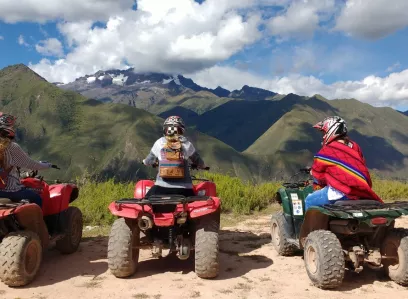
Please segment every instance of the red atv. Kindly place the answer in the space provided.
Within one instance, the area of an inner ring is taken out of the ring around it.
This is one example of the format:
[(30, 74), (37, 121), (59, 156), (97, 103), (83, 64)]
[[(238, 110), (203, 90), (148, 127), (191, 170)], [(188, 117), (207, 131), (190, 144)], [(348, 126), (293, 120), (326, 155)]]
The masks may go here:
[[(152, 249), (152, 257), (161, 258), (163, 249), (168, 250), (168, 255), (175, 253), (180, 260), (188, 259), (191, 251), (195, 250), (195, 274), (201, 278), (215, 278), (219, 272), (218, 245), (219, 247), (218, 235), (220, 224), (220, 200), (217, 196), (216, 186), (213, 182), (203, 179), (192, 178), (200, 183), (194, 185), (195, 197), (185, 197), (181, 195), (153, 195), (148, 198), (144, 196), (154, 184), (154, 180), (141, 180), (136, 183), (134, 193), (134, 198), (117, 200), (109, 205), (109, 209), (113, 215), (120, 217), (113, 224), (109, 238), (108, 251), (108, 266), (113, 275), (121, 278), (130, 276), (135, 273), (138, 263), (140, 249)], [(197, 169), (192, 165), (191, 169)]]
[(56, 247), (62, 254), (69, 254), (76, 251), (82, 238), (83, 219), (81, 211), (77, 208), (68, 205), (78, 197), (79, 191), (75, 184), (64, 184), (60, 183), (49, 185), (44, 181), (42, 177), (37, 175), (37, 171), (33, 171), (26, 174), (21, 181), (25, 187), (40, 193), (43, 201), (42, 209), (36, 204), (23, 200), (17, 203), (5, 198), (0, 198), (0, 278), (6, 285), (14, 287), (27, 285), (34, 279), (41, 265), (43, 251), (52, 241), (56, 241)]

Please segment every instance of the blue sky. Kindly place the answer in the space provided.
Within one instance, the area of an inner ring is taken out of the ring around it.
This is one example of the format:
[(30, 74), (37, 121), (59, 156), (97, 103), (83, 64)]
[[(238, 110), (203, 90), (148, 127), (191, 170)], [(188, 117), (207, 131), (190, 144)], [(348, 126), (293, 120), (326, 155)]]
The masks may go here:
[(93, 73), (100, 69), (118, 68), (131, 66), (140, 71), (159, 71), (184, 74), (191, 77), (199, 84), (210, 87), (222, 86), (229, 89), (241, 88), (244, 83), (282, 93), (294, 92), (305, 96), (319, 93), (328, 98), (355, 98), (377, 106), (391, 106), (405, 111), (408, 107), (408, 72), (408, 54), (408, 1), (396, 0), (392, 2), (381, 0), (371, 0), (369, 5), (356, 0), (341, 1), (329, 0), (216, 0), (197, 1), (189, 0), (122, 0), (60, 0), (61, 4), (56, 4), (51, 0), (24, 0), (14, 3), (4, 0), (0, 0), (0, 68), (17, 63), (24, 63), (50, 81), (69, 82), (80, 76)]

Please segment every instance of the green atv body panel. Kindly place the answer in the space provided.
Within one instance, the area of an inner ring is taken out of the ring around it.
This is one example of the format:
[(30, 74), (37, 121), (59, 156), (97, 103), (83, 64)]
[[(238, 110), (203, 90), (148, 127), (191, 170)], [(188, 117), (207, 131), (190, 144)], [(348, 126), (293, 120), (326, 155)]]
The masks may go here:
[[(395, 219), (408, 214), (408, 202), (400, 202), (388, 203), (380, 205), (372, 203), (342, 206), (333, 204), (321, 206), (310, 207), (305, 214), (305, 199), (310, 193), (314, 192), (313, 187), (310, 185), (303, 188), (280, 188), (277, 193), (277, 200), (281, 203), (285, 220), (288, 228), (290, 227), (289, 234), (292, 242), (296, 244), (301, 249), (305, 239), (310, 232), (320, 229), (330, 230), (334, 232), (349, 234), (350, 232), (345, 230), (346, 226), (351, 223), (356, 227), (364, 229), (367, 232), (378, 226), (388, 226), (393, 227)], [(381, 224), (377, 224), (371, 220), (381, 217)], [(344, 229), (340, 228), (343, 224)]]

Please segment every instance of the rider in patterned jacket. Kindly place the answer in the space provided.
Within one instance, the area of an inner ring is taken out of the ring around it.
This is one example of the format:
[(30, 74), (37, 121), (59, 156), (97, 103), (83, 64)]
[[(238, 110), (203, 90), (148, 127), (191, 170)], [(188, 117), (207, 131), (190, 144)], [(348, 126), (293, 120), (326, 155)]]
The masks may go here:
[(341, 118), (337, 116), (330, 116), (313, 126), (323, 133), (323, 137), (322, 148), (314, 157), (311, 173), (316, 183), (323, 188), (308, 195), (305, 200), (305, 207), (306, 211), (309, 207), (333, 203), (338, 200), (347, 200), (370, 199), (383, 202), (379, 197), (372, 189), (372, 181), (362, 152), (358, 144), (347, 136), (347, 129), (346, 122)]
[(158, 166), (159, 170), (157, 176), (154, 186), (147, 192), (146, 197), (153, 195), (167, 195), (174, 194), (187, 196), (194, 196), (192, 180), (189, 169), (188, 160), (191, 160), (199, 168), (204, 169), (205, 165), (197, 151), (191, 142), (184, 137), (185, 125), (181, 117), (177, 116), (170, 116), (165, 121), (163, 125), (163, 136), (156, 141), (147, 157), (143, 160), (143, 164), (148, 165), (156, 165), (158, 160)]

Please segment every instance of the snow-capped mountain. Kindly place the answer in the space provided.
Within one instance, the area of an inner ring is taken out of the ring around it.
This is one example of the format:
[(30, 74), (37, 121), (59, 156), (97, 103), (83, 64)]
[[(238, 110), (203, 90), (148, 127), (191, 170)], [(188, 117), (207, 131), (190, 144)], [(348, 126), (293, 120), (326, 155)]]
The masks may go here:
[(99, 100), (105, 102), (110, 102), (121, 103), (148, 110), (153, 105), (164, 105), (168, 103), (169, 98), (175, 97), (181, 95), (185, 97), (196, 97), (198, 92), (208, 92), (197, 96), (201, 97), (211, 97), (240, 98), (246, 100), (263, 100), (269, 97), (273, 97), (276, 93), (257, 88), (250, 87), (245, 85), (240, 91), (236, 90), (232, 92), (219, 86), (215, 89), (211, 89), (203, 87), (197, 84), (193, 80), (180, 75), (175, 75), (159, 73), (135, 73), (133, 68), (125, 70), (119, 70), (99, 71), (94, 74), (81, 77), (72, 82), (67, 84), (55, 83), (60, 88), (78, 92), (87, 97)]

